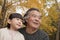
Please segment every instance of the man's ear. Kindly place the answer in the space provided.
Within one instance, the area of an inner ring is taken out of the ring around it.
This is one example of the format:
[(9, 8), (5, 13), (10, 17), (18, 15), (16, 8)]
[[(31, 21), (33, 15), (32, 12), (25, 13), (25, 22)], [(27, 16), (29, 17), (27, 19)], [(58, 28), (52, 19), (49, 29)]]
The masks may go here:
[(11, 20), (9, 19), (8, 18), (7, 23), (11, 24)]
[(24, 20), (27, 22), (28, 22), (28, 19)]

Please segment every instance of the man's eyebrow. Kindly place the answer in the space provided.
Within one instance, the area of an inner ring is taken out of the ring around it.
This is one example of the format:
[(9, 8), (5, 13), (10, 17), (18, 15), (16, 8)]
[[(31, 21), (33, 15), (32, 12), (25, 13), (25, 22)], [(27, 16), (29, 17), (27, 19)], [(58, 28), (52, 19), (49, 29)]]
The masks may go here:
[(41, 14), (39, 17), (42, 18)]
[(42, 17), (44, 16), (39, 16)]

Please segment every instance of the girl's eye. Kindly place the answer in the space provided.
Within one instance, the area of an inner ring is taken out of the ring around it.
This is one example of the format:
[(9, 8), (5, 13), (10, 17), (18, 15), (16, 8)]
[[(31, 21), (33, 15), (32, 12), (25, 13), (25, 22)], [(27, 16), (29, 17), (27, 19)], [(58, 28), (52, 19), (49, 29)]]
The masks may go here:
[(18, 18), (16, 19), (19, 20), (22, 22), (22, 20)]
[(16, 19), (19, 20), (19, 18)]

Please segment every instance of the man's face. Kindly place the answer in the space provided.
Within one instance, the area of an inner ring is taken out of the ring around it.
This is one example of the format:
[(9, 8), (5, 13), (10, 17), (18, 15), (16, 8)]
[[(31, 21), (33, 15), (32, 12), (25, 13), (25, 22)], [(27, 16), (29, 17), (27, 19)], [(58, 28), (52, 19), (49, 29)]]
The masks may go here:
[(27, 20), (27, 24), (29, 27), (38, 28), (39, 28), (41, 20), (41, 13), (40, 13), (37, 11), (34, 10), (28, 13), (31, 13), (29, 14), (29, 18)]
[(14, 29), (18, 29), (22, 27), (22, 20), (18, 18), (13, 18), (13, 19), (9, 21), (10, 27), (12, 27)]

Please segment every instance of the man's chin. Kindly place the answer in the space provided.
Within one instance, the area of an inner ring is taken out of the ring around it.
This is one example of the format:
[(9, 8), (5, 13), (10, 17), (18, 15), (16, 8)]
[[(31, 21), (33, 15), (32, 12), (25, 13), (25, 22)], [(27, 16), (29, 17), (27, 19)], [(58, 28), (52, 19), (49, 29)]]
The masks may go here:
[(34, 27), (36, 26), (32, 27), (32, 28), (37, 29), (40, 27)]

